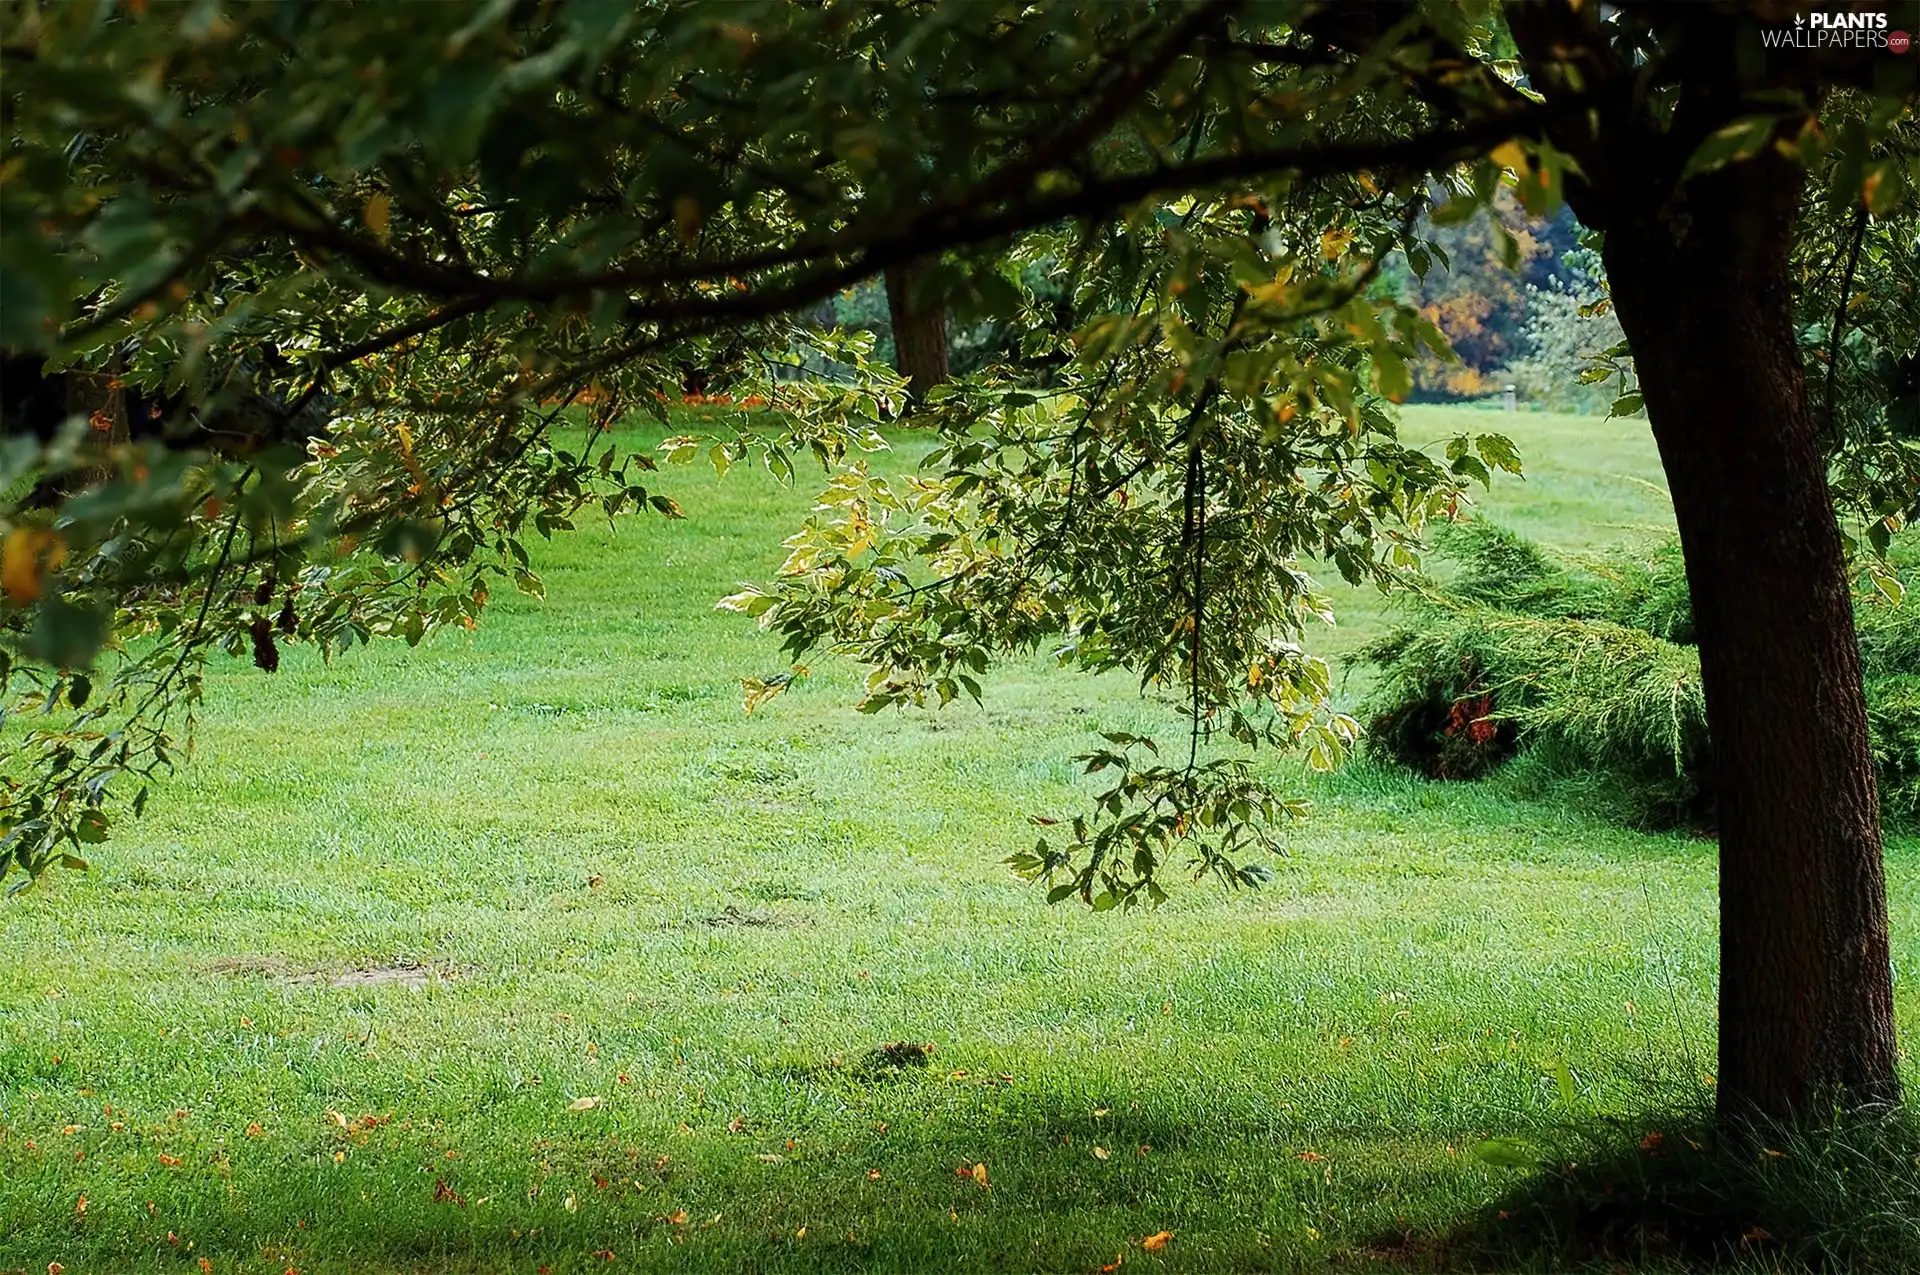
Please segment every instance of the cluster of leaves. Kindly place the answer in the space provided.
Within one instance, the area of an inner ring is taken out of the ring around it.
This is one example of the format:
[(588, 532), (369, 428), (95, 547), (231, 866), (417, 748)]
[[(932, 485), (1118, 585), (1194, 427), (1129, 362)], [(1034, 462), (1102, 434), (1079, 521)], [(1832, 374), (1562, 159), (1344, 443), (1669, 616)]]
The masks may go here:
[[(650, 156), (604, 135), (625, 106), (615, 92), (597, 113), (581, 103), (598, 76), (648, 73), (595, 60), (622, 51), (618, 7), (574, 6), (559, 24), (518, 28), (507, 13), (428, 5), (399, 14), (201, 6), (104, 20), (88, 6), (9, 9), (4, 44), (9, 82), (0, 342), (35, 354), (44, 374), (99, 380), (103, 410), (60, 423), (10, 421), (1, 464), (6, 597), (0, 608), (6, 711), (15, 718), (0, 776), (0, 863), (32, 875), (108, 835), (117, 779), (136, 814), (150, 780), (188, 750), (207, 657), (224, 649), (274, 669), (283, 643), (312, 643), (327, 655), (379, 636), (417, 643), (439, 626), (473, 625), (498, 587), (540, 592), (524, 540), (570, 527), (580, 514), (680, 513), (649, 476), (655, 460), (622, 446), (613, 426), (636, 411), (665, 424), (685, 367), (713, 369), (744, 397), (778, 395), (784, 428), (761, 452), (789, 475), (795, 450), (837, 456), (849, 422), (874, 418), (892, 381), (837, 335), (750, 313), (723, 328), (710, 313), (668, 318), (682, 302), (574, 285), (649, 257), (686, 255), (685, 233), (711, 244), (726, 228), (698, 226), (684, 201), (648, 186)], [(816, 346), (864, 375), (852, 386), (784, 382), (779, 365)], [(727, 304), (737, 289), (690, 279), (686, 306)], [(163, 408), (162, 420), (126, 421), (133, 396)], [(668, 63), (692, 56), (678, 44), (655, 52)], [(406, 49), (434, 50), (424, 76)], [(632, 195), (653, 197), (653, 230)]]
[[(1684, 567), (1676, 540), (1585, 559), (1565, 559), (1483, 519), (1449, 525), (1439, 539), (1440, 552), (1456, 571), (1444, 585), (1429, 581), (1408, 596), (1412, 622), (1366, 647), (1359, 656), (1381, 675), (1366, 707), (1373, 754), (1439, 778), (1475, 778), (1520, 752), (1541, 775), (1582, 776), (1626, 820), (1651, 826), (1704, 825), (1713, 821), (1712, 753)], [(1920, 809), (1920, 612), (1873, 589), (1857, 606), (1872, 739), (1885, 815), (1910, 820)]]
[(1185, 845), (1197, 871), (1248, 881), (1241, 812), (1301, 809), (1261, 794), (1241, 760), (1202, 760), (1203, 745), (1218, 734), (1245, 746), (1303, 747), (1315, 766), (1335, 766), (1357, 735), (1356, 723), (1331, 708), (1326, 665), (1299, 648), (1303, 625), (1331, 615), (1302, 563), (1317, 556), (1354, 582), (1386, 584), (1413, 565), (1419, 529), (1458, 502), (1463, 484), (1519, 465), (1510, 443), (1496, 435), (1458, 439), (1441, 458), (1398, 443), (1385, 401), (1410, 391), (1410, 364), (1423, 352), (1446, 352), (1445, 340), (1412, 306), (1368, 295), (1375, 262), (1409, 242), (1411, 192), (1368, 191), (1360, 184), (1292, 194), (1293, 205), (1322, 200), (1338, 217), (1269, 217), (1279, 192), (1152, 212), (1098, 241), (1035, 234), (1015, 251), (1054, 268), (1083, 322), (1070, 334), (1033, 324), (1028, 344), (1069, 343), (1075, 356), (1048, 390), (1021, 388), (1018, 367), (992, 367), (934, 391), (920, 419), (944, 436), (920, 472), (895, 480), (855, 467), (836, 475), (773, 582), (725, 600), (781, 635), (795, 661), (823, 646), (871, 667), (863, 710), (981, 695), (980, 676), (999, 652), (1047, 647), (1062, 663), (1090, 671), (1126, 668), (1188, 716), (1186, 760), (1161, 762), (1151, 740), (1086, 759), (1124, 777), (1095, 803), (1106, 819), (1075, 822), (1065, 845), (1045, 838), (1015, 866), (1030, 875), (1062, 875), (1091, 904), (1160, 897), (1155, 874)]

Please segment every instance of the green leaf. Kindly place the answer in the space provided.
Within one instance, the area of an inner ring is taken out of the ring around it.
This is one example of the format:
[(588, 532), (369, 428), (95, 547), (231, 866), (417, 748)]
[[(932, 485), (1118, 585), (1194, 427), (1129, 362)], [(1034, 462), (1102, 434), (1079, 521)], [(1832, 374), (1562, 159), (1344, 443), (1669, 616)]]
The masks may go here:
[(1482, 459), (1494, 467), (1511, 474), (1518, 475), (1522, 473), (1522, 459), (1516, 445), (1506, 436), (1499, 434), (1484, 434), (1476, 437), (1475, 445)]
[(1524, 1140), (1510, 1137), (1497, 1137), (1482, 1140), (1472, 1148), (1472, 1155), (1483, 1162), (1504, 1168), (1527, 1169), (1538, 1168), (1542, 1162), (1538, 1151)]
[(1566, 1106), (1574, 1106), (1578, 1096), (1577, 1086), (1571, 1069), (1564, 1057), (1556, 1056), (1549, 1069), (1554, 1076), (1561, 1101)]
[(1770, 140), (1779, 119), (1773, 115), (1760, 115), (1737, 120), (1712, 133), (1693, 153), (1682, 172), (1683, 181), (1757, 154)]

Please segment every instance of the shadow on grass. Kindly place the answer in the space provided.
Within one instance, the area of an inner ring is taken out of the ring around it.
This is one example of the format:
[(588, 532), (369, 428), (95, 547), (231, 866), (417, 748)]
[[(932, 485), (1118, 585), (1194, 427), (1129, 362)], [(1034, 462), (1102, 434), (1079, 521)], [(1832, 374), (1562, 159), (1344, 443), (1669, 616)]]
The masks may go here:
[(24, 1199), (72, 1199), (55, 1172), (78, 1163), (35, 1156), (0, 1178), (0, 1272), (192, 1270), (204, 1255), (216, 1270), (295, 1267), (303, 1275), (622, 1271), (1121, 1271), (1418, 1273), (1737, 1269), (1774, 1274), (1810, 1268), (1877, 1275), (1920, 1270), (1920, 1122), (1910, 1115), (1832, 1121), (1814, 1130), (1759, 1129), (1743, 1139), (1717, 1137), (1705, 1113), (1589, 1123), (1561, 1134), (1481, 1144), (1477, 1160), (1455, 1130), (1291, 1117), (1269, 1107), (1193, 1113), (1158, 1104), (955, 1082), (898, 1041), (874, 1055), (889, 1092), (885, 1107), (867, 1105), (868, 1081), (821, 1086), (810, 1102), (833, 1119), (710, 1111), (697, 1128), (610, 1126), (586, 1116), (530, 1138), (506, 1120), (499, 1140), (446, 1149), (431, 1130), (383, 1121), (328, 1130), (294, 1143), (154, 1169), (144, 1156), (94, 1180), (90, 1209), (22, 1210)]
[[(41, 1211), (8, 1237), (4, 1178), (0, 1178), (0, 1273), (36, 1275), (54, 1261), (69, 1271), (193, 1271), (204, 1256), (216, 1271), (295, 1268), (303, 1275), (477, 1275), (481, 1272), (899, 1272), (1326, 1271), (1356, 1237), (1402, 1220), (1430, 1234), (1485, 1196), (1486, 1174), (1448, 1150), (1444, 1132), (1310, 1127), (1135, 1109), (1120, 1097), (1110, 1107), (995, 1088), (993, 1108), (944, 1106), (954, 1087), (910, 1063), (891, 1079), (890, 1121), (865, 1119), (809, 1128), (770, 1117), (713, 1121), (691, 1130), (573, 1132), (466, 1147), (451, 1157), (419, 1129), (383, 1122), (238, 1166), (230, 1179), (191, 1162), (96, 1184), (86, 1213)], [(22, 1175), (17, 1185), (41, 1198), (65, 1201), (72, 1192)], [(856, 1105), (862, 1085), (851, 1083), (832, 1097)]]
[[(1697, 1109), (1666, 1116), (1596, 1122), (1570, 1132), (1550, 1149), (1509, 1140), (1482, 1145), (1482, 1154), (1498, 1161), (1535, 1164), (1525, 1179), (1455, 1231), (1429, 1243), (1398, 1239), (1407, 1261), (1424, 1270), (1656, 1269), (1856, 1272), (1869, 1275), (1920, 1272), (1920, 1116), (1913, 1111), (1832, 1117), (1806, 1128), (1761, 1121), (1739, 1130), (1717, 1130), (1709, 1112)], [(1390, 1257), (1394, 1251), (1382, 1244), (1372, 1251)]]

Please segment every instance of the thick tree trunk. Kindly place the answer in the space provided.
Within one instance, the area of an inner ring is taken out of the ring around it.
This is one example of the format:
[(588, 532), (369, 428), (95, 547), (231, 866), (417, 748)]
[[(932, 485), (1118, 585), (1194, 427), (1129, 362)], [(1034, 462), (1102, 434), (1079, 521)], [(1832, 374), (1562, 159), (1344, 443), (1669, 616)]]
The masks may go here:
[(890, 320), (896, 351), (896, 370), (909, 380), (909, 393), (915, 401), (922, 400), (931, 388), (946, 381), (949, 376), (947, 315), (944, 306), (924, 307), (913, 305), (912, 293), (923, 263), (913, 262), (887, 268), (884, 273)]
[(1715, 760), (1720, 841), (1721, 951), (1718, 1093), (1721, 1116), (1807, 1114), (1833, 1098), (1854, 1105), (1896, 1101), (1899, 1091), (1881, 835), (1846, 563), (1792, 326), (1788, 261), (1802, 179), (1798, 167), (1769, 153), (1690, 182), (1673, 199), (1617, 203), (1607, 225), (1605, 256), (1618, 314), (1633, 348), (1647, 411), (1669, 481), (1687, 562)]

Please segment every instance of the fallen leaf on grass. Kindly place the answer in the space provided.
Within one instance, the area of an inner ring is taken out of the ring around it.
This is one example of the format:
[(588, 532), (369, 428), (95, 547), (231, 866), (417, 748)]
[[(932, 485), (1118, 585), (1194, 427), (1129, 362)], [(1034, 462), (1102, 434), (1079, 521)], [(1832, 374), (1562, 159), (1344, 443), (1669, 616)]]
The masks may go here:
[(1305, 1151), (1298, 1154), (1298, 1158), (1303, 1161), (1310, 1163), (1318, 1163), (1324, 1161), (1324, 1156), (1318, 1153), (1311, 1151)]
[(867, 1181), (879, 1181), (882, 1177), (881, 1171), (877, 1169), (869, 1169), (866, 1174)]
[(983, 1189), (989, 1189), (988, 1169), (985, 1162), (979, 1162), (972, 1165), (971, 1174), (974, 1181)]
[(445, 1202), (451, 1202), (457, 1207), (465, 1207), (467, 1202), (461, 1195), (449, 1187), (443, 1179), (437, 1179), (433, 1198), (436, 1203)]
[(601, 1104), (602, 1099), (597, 1096), (586, 1096), (574, 1100), (568, 1104), (568, 1109), (572, 1111), (584, 1111), (593, 1109)]
[(1173, 1232), (1164, 1230), (1148, 1236), (1142, 1240), (1142, 1248), (1149, 1252), (1157, 1252), (1164, 1249), (1173, 1237)]
[(576, 1212), (578, 1206), (576, 1193), (570, 1190), (563, 1203), (564, 1209), (570, 1213)]
[(85, 1213), (87, 1209), (88, 1203), (87, 1197), (82, 1193), (78, 1198), (76, 1203), (75, 1210), (76, 1215), (81, 1215)]
[(1096, 1159), (1103, 1161), (1108, 1161), (1110, 1154), (1106, 1148), (1095, 1145), (1092, 1150), (1092, 1153)]
[(182, 1162), (181, 1158), (162, 1153), (158, 1157), (159, 1163), (165, 1167), (178, 1167)]
[(607, 1262), (612, 1262), (616, 1259), (616, 1255), (613, 1251), (606, 1249), (592, 1251), (592, 1257), (599, 1260)]

